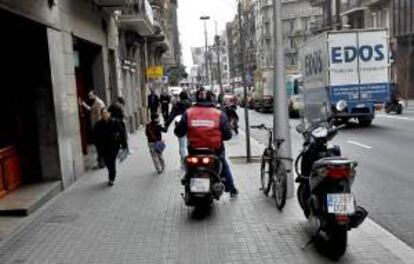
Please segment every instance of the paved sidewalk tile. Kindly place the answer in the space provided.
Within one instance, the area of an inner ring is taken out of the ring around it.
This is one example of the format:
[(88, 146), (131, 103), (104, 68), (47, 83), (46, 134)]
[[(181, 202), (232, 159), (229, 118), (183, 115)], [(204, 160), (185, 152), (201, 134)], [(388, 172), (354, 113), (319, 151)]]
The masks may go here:
[[(166, 136), (167, 146), (165, 154), (167, 169), (165, 173), (159, 174), (155, 172), (144, 138), (144, 133), (140, 131), (132, 137), (131, 145), (134, 152), (118, 169), (119, 174), (113, 187), (106, 186), (106, 170), (88, 173), (71, 187), (52, 201), (42, 210), (36, 212), (28, 223), (0, 245), (0, 264), (25, 263), (41, 264), (128, 263), (331, 263), (311, 246), (305, 250), (300, 249), (309, 238), (307, 225), (294, 198), (290, 199), (283, 214), (277, 211), (271, 199), (264, 197), (258, 190), (258, 164), (240, 165), (233, 165), (232, 169), (237, 184), (240, 190), (240, 196), (236, 199), (229, 199), (228, 195), (215, 204), (210, 215), (203, 219), (195, 219), (192, 215), (192, 210), (185, 206), (180, 195), (182, 188), (179, 182), (180, 176), (177, 141), (171, 133)], [(390, 240), (386, 233), (379, 233), (382, 229), (369, 224), (371, 230), (362, 228), (351, 232), (348, 251), (338, 263), (408, 263), (407, 259), (411, 251), (400, 245), (393, 248), (378, 239)], [(237, 154), (243, 150), (243, 138), (239, 135), (228, 146), (229, 155)], [(258, 152), (261, 146), (254, 146)]]

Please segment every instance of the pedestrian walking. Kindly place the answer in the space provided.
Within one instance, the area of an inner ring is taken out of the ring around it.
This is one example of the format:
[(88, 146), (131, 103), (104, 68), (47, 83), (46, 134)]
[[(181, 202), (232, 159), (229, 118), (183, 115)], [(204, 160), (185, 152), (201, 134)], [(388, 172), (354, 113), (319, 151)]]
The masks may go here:
[(171, 101), (171, 98), (169, 94), (165, 91), (163, 91), (160, 97), (161, 106), (161, 110), (164, 121), (165, 122), (166, 122), (169, 116), (169, 105)]
[[(169, 118), (165, 124), (165, 126), (168, 130), (169, 125), (176, 119), (176, 126), (179, 121), (180, 120), (176, 117), (181, 117), (185, 112), (186, 110), (192, 106), (192, 102), (189, 99), (188, 93), (184, 91), (182, 91), (179, 95), (179, 99), (180, 99), (173, 107)], [(181, 169), (185, 169), (185, 158), (186, 158), (188, 154), (187, 147), (187, 136), (182, 136), (184, 137), (178, 137), (179, 151), (180, 158), (181, 164)]]
[(108, 170), (108, 185), (111, 186), (113, 185), (116, 177), (116, 159), (120, 148), (125, 149), (127, 148), (125, 131), (119, 121), (114, 119), (106, 108), (101, 109), (101, 120), (97, 122), (94, 128), (94, 134), (95, 144), (100, 148), (104, 163)]
[(125, 118), (125, 114), (124, 110), (125, 102), (123, 98), (122, 97), (118, 97), (114, 103), (109, 106), (108, 110), (111, 114), (111, 117), (118, 121), (124, 130), (126, 137), (127, 148), (128, 154), (132, 154), (132, 153), (129, 148), (128, 139), (128, 135), (126, 127)]
[(150, 111), (151, 117), (154, 114), (158, 113), (159, 104), (160, 104), (158, 95), (155, 92), (153, 88), (150, 93), (150, 95), (148, 95), (148, 107)]
[(160, 125), (159, 115), (156, 113), (151, 115), (151, 121), (146, 127), (146, 135), (147, 137), (149, 150), (155, 167), (158, 173), (162, 173), (165, 169), (165, 162), (162, 153), (165, 147), (165, 143), (162, 140), (162, 131), (164, 133), (168, 130)]
[[(101, 117), (101, 112), (104, 107), (105, 107), (105, 103), (95, 94), (94, 90), (90, 90), (88, 93), (88, 98), (87, 102), (83, 101), (80, 97), (79, 100), (79, 104), (90, 113), (90, 121), (91, 129), (93, 130), (96, 124), (100, 121)], [(101, 151), (97, 145), (95, 145), (97, 153), (97, 163), (96, 167), (98, 168), (102, 168), (105, 166), (104, 163), (103, 158), (101, 154)], [(94, 139), (91, 140), (94, 141)]]

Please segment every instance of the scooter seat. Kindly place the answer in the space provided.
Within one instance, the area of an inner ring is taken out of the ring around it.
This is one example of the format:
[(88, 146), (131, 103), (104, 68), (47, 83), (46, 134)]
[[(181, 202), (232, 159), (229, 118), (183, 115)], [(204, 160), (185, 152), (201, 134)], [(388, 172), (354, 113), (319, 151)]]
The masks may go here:
[(333, 166), (348, 165), (356, 165), (357, 163), (356, 161), (348, 159), (349, 158), (343, 157), (327, 157), (319, 160), (314, 163), (313, 166), (317, 167), (333, 165)]

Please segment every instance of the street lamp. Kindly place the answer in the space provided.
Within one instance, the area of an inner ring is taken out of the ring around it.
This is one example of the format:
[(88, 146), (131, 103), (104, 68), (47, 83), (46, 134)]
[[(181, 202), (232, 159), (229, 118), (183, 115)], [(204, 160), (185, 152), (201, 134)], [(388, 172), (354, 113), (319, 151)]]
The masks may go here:
[(210, 19), (210, 17), (208, 16), (201, 16), (200, 19), (204, 21), (205, 40), (205, 59), (206, 77), (206, 82), (207, 82), (209, 74), (208, 73), (208, 51), (207, 34), (207, 30), (206, 21)]

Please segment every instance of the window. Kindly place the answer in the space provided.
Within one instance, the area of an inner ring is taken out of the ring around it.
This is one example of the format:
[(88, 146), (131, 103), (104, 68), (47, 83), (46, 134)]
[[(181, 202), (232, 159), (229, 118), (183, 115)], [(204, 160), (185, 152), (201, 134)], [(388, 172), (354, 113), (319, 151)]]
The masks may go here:
[(301, 19), (302, 25), (302, 30), (307, 31), (309, 31), (309, 24), (310, 18), (308, 17), (304, 17)]
[(378, 26), (378, 19), (377, 14), (378, 13), (374, 12), (372, 13), (371, 14), (371, 21), (372, 27), (377, 28)]

